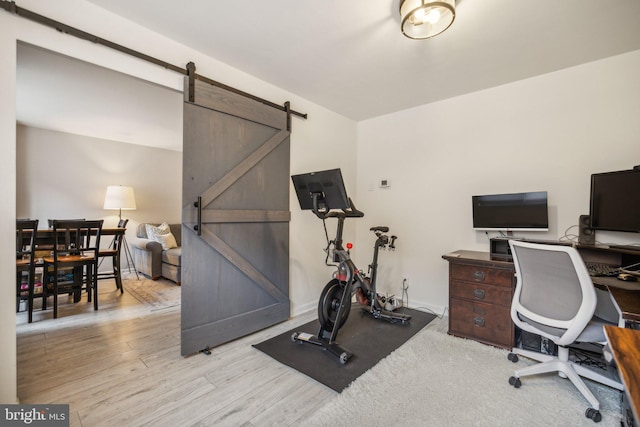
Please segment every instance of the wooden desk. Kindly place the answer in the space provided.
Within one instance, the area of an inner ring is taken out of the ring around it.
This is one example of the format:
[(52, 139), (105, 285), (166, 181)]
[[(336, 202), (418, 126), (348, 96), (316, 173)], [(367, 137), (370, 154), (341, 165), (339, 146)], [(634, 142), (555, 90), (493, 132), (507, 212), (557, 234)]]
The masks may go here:
[(609, 290), (622, 315), (623, 320), (629, 322), (640, 323), (640, 290), (631, 290), (610, 286)]
[[(442, 256), (449, 264), (449, 334), (464, 337), (500, 347), (509, 348), (515, 346), (515, 326), (511, 321), (509, 308), (515, 287), (515, 268), (512, 261), (496, 259), (486, 252), (459, 250)], [(613, 277), (591, 277), (594, 285), (610, 292), (625, 322), (640, 325), (640, 282), (625, 282)], [(636, 252), (614, 250), (607, 247), (587, 246), (577, 248), (583, 258), (599, 261), (607, 261), (613, 264), (623, 262), (617, 265), (628, 265), (636, 261), (640, 255)]]
[(610, 326), (605, 326), (604, 331), (610, 346), (624, 385), (628, 405), (631, 409), (631, 415), (624, 409), (623, 416), (623, 421), (628, 425), (638, 425), (640, 410), (640, 331), (625, 328), (621, 328)]
[(615, 303), (625, 322), (630, 322), (640, 324), (640, 281), (632, 282), (627, 282), (619, 280), (615, 277), (592, 277), (593, 284), (598, 287), (605, 287), (611, 294)]
[(510, 307), (515, 287), (515, 280), (514, 276), (515, 268), (512, 262), (491, 259), (488, 252), (483, 252), (460, 250), (442, 256), (449, 262), (449, 334), (482, 342), (488, 344), (509, 349), (515, 346), (515, 327), (510, 316)]

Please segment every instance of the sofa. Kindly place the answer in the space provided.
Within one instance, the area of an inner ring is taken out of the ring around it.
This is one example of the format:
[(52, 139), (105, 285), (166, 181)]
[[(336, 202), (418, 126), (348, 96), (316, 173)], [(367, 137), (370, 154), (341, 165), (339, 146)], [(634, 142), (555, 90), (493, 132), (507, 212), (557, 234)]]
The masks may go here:
[[(173, 235), (178, 246), (173, 248), (163, 249), (163, 245), (158, 241), (154, 240), (147, 235), (147, 223), (140, 223), (136, 230), (136, 237), (130, 241), (134, 261), (137, 271), (149, 277), (153, 280), (157, 280), (161, 277), (174, 281), (179, 285), (181, 284), (181, 224), (168, 224), (170, 231)], [(156, 227), (160, 224), (149, 224)]]

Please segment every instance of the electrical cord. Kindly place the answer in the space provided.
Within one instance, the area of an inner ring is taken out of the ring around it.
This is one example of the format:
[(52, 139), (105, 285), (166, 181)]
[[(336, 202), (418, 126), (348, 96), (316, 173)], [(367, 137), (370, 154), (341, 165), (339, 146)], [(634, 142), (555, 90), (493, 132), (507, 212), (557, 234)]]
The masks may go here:
[[(401, 299), (403, 303), (403, 305), (408, 306), (408, 287), (407, 280), (408, 279), (404, 278), (402, 284), (402, 295)], [(405, 298), (406, 295), (406, 299)]]
[(572, 243), (576, 243), (578, 240), (579, 236), (575, 234), (569, 234), (569, 232), (572, 228), (577, 227), (579, 226), (577, 225), (573, 225), (569, 227), (564, 231), (564, 235), (559, 238), (558, 240), (562, 242), (563, 241), (567, 241)]
[[(414, 307), (414, 309), (426, 312), (435, 316), (439, 319), (441, 319), (445, 317), (448, 310), (447, 306), (441, 315), (429, 308), (420, 306), (421, 307)], [(403, 306), (408, 307), (408, 289), (409, 287), (407, 283), (407, 279), (405, 278), (402, 283), (402, 298)]]
[(435, 316), (439, 319), (441, 319), (445, 317), (448, 310), (446, 306), (442, 314), (439, 314), (427, 307), (423, 307), (421, 306), (419, 307), (414, 307), (413, 309), (421, 311), (426, 312)]
[(625, 266), (621, 266), (619, 269), (621, 272), (629, 274), (636, 274), (640, 271), (638, 269), (634, 270), (631, 270), (632, 267), (636, 267), (640, 266), (640, 262), (639, 262)]
[(592, 367), (603, 370), (607, 370), (607, 363), (601, 359), (593, 356), (589, 352), (574, 348), (571, 348), (574, 358), (574, 363), (584, 366)]
[(326, 219), (324, 218), (323, 217), (322, 221), (325, 234), (326, 241), (327, 241), (329, 247), (329, 242), (330, 244), (327, 228), (326, 223)]

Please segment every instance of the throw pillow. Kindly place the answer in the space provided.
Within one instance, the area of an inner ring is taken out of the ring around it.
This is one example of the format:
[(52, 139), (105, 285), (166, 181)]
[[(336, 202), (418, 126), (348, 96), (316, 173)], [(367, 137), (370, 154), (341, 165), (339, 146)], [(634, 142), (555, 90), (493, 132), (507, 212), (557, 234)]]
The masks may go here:
[(145, 224), (145, 228), (147, 235), (148, 239), (155, 240), (156, 235), (166, 234), (170, 232), (170, 230), (169, 225), (165, 222), (164, 222), (158, 226), (155, 226), (151, 224)]
[(161, 244), (164, 251), (165, 250), (166, 250), (178, 247), (175, 237), (171, 232), (168, 232), (170, 233), (157, 235), (155, 240)]
[(167, 250), (178, 246), (174, 235), (171, 233), (169, 225), (165, 222), (164, 222), (158, 226), (154, 226), (150, 224), (145, 224), (145, 228), (147, 233), (147, 237), (151, 240), (156, 241), (162, 245), (163, 250)]

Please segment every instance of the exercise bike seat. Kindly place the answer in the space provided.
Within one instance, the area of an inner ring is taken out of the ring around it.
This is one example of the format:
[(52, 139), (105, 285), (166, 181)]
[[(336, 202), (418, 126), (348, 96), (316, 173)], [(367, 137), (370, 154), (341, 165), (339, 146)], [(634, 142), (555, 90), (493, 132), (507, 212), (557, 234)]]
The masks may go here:
[(389, 227), (387, 226), (376, 226), (370, 228), (370, 231), (379, 231), (385, 233), (389, 231)]

